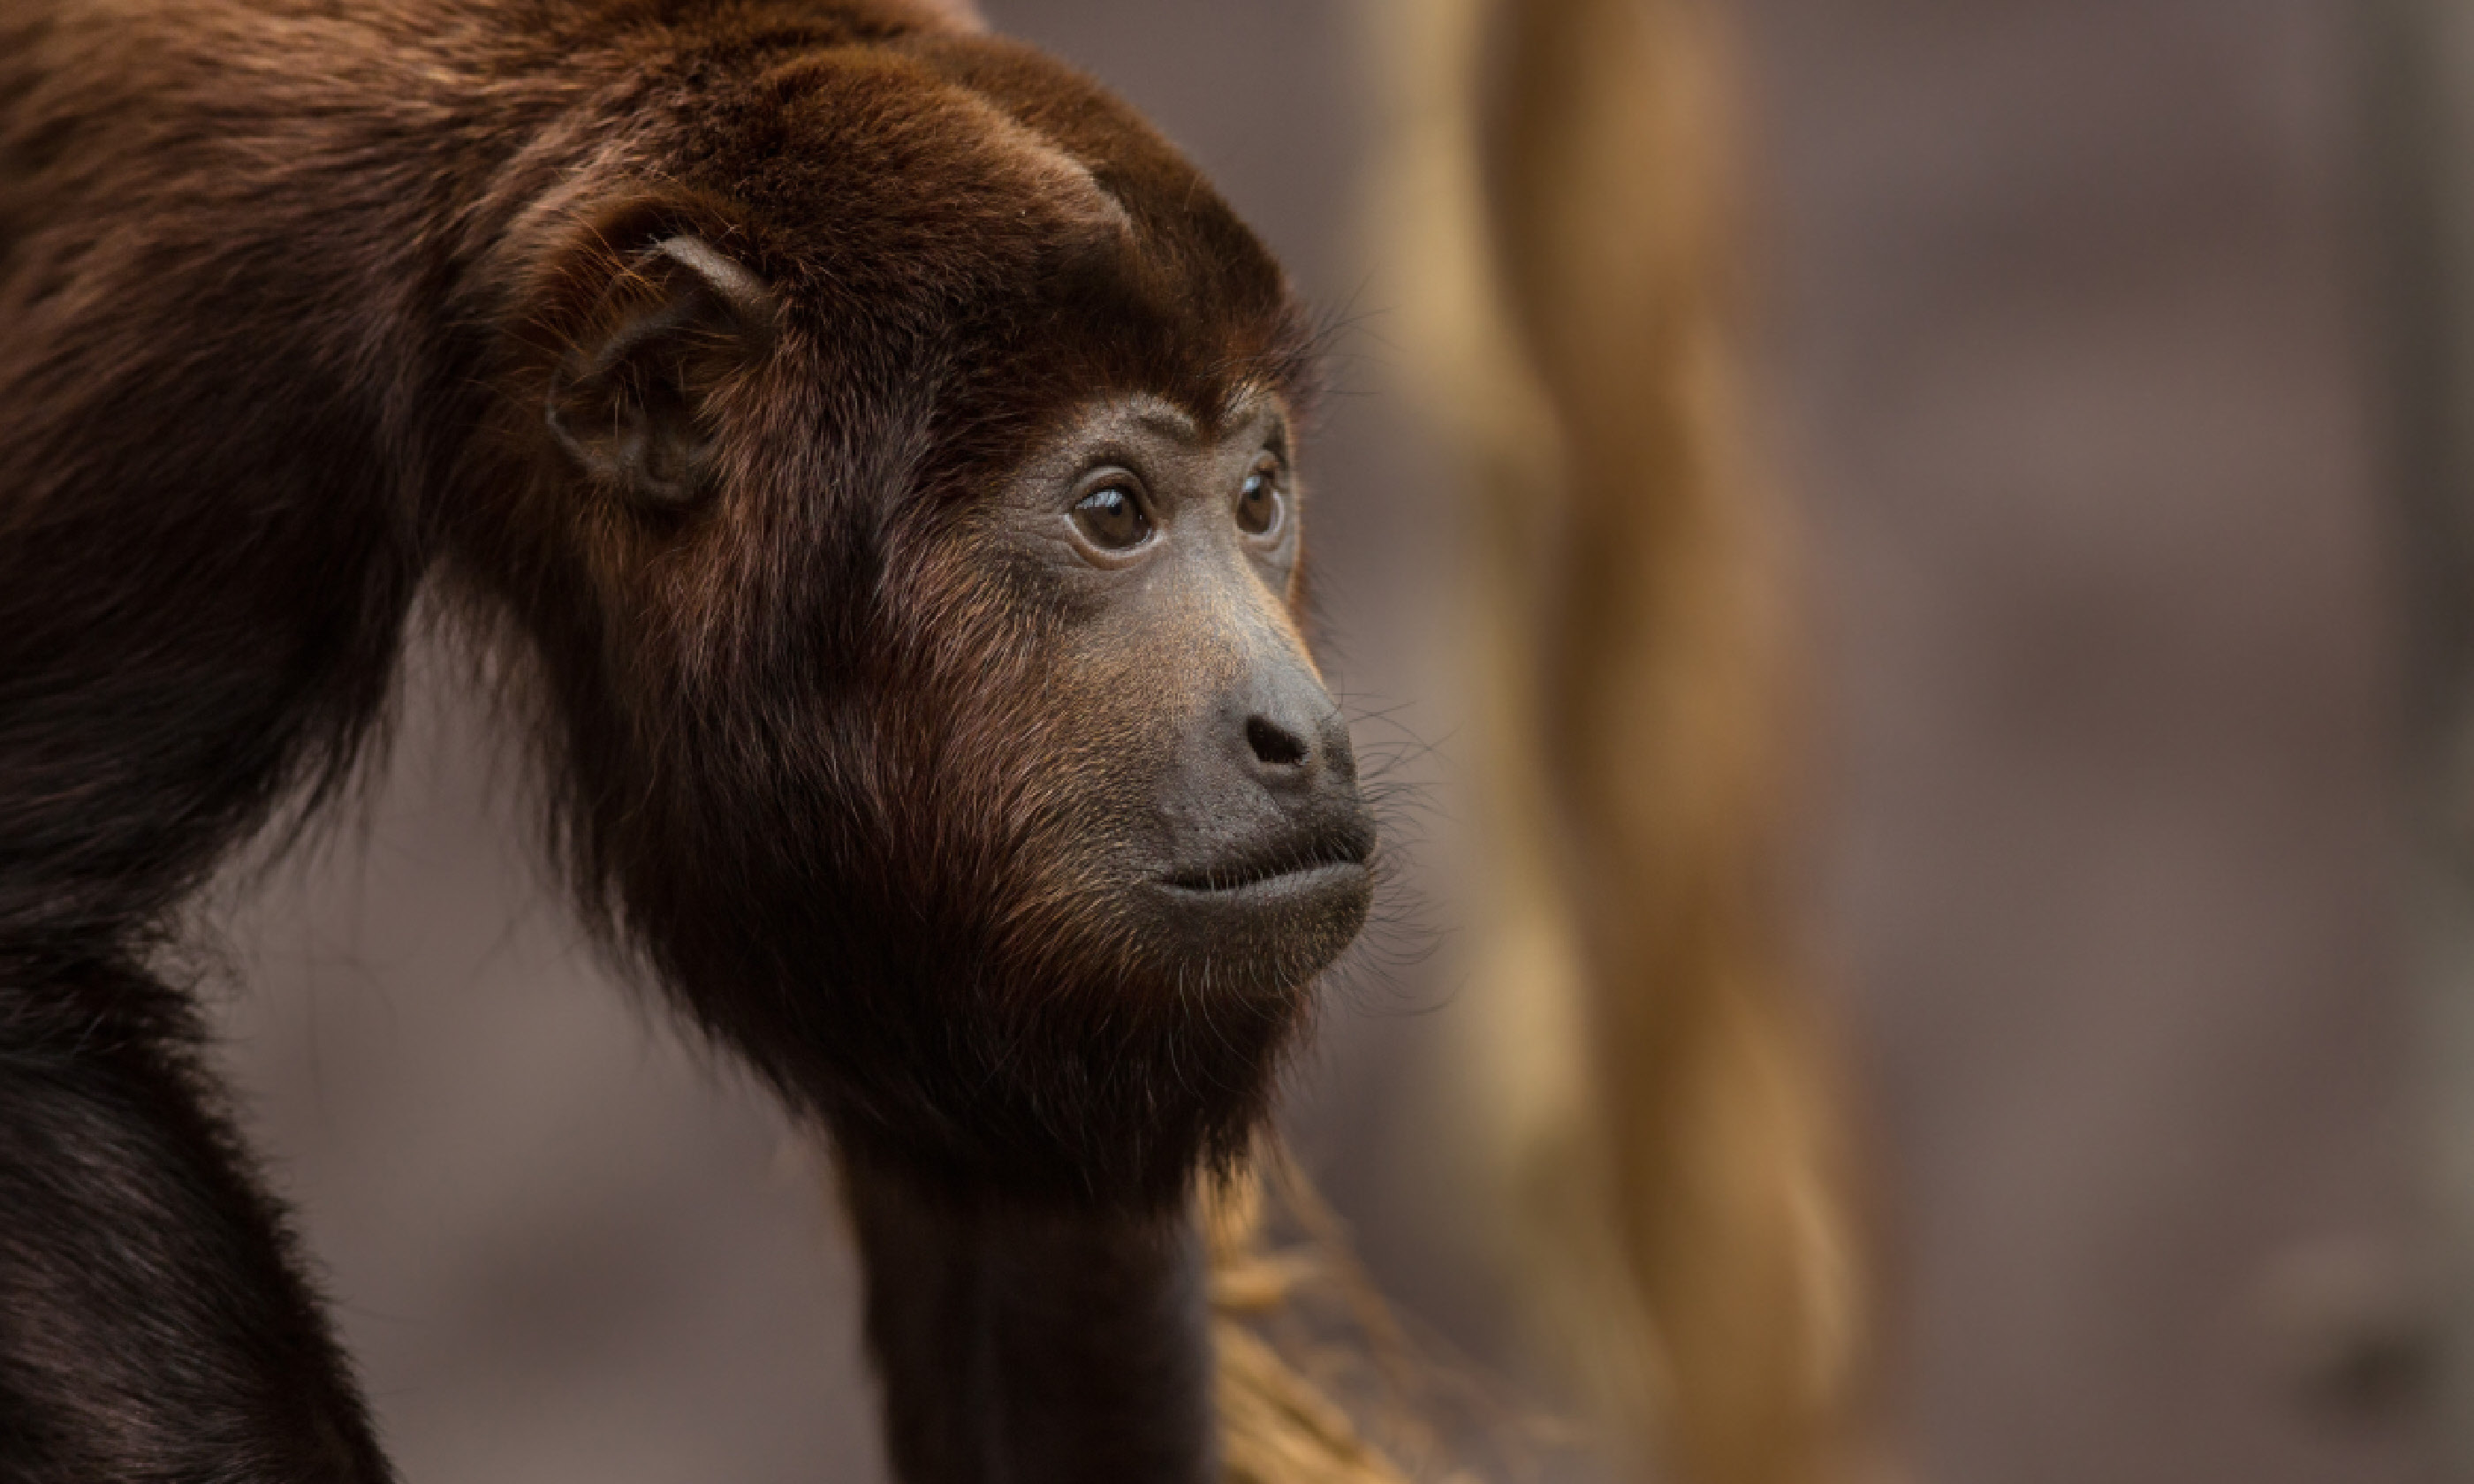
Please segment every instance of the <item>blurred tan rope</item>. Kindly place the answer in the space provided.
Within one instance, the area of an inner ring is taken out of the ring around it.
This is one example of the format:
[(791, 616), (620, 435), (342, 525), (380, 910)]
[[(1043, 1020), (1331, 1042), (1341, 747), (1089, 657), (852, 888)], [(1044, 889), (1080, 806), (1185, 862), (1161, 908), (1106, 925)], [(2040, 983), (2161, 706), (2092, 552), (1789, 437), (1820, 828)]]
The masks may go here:
[(1354, 1257), (1344, 1226), (1274, 1141), (1267, 1141), (1252, 1171), (1206, 1194), (1202, 1219), (1213, 1273), (1211, 1297), (1226, 1484), (1476, 1484), (1478, 1477), (1438, 1428), (1443, 1417), (1478, 1420), (1498, 1438), (1478, 1440), (1473, 1450), (1509, 1466), (1485, 1477), (1514, 1484), (1527, 1477), (1525, 1446), (1555, 1436), (1542, 1420), (1514, 1411), (1476, 1374), (1412, 1339)]
[(1325, 1276), (1318, 1255), (1271, 1251), (1265, 1238), (1263, 1177), (1250, 1172), (1206, 1198), (1205, 1230), (1212, 1266), (1213, 1336), (1216, 1353), (1225, 1484), (1408, 1484), (1409, 1476), (1387, 1460), (1322, 1384), (1268, 1338), (1261, 1325), (1296, 1301), (1300, 1288)]
[(1861, 1428), (1869, 1311), (1841, 1087), (1797, 969), (1780, 875), (1795, 767), (1785, 737), (1791, 626), (1780, 511), (1749, 465), (1738, 386), (1741, 292), (1733, 80), (1725, 15), (1699, 0), (1395, 0), (1385, 19), (1407, 58), (1385, 219), (1406, 288), (1414, 363), (1474, 474), (1471, 656), (1484, 720), (1491, 901), (1466, 1137), (1493, 1151), (1510, 1229), (1548, 1336), (1605, 1419), (1690, 1484), (1790, 1484), (1847, 1476)]

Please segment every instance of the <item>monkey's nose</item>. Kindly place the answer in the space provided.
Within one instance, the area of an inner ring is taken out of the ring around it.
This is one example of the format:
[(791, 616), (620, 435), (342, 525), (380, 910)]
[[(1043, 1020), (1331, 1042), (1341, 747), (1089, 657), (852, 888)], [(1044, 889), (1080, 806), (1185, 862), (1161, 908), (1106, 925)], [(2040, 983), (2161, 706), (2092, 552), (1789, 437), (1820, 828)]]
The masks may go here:
[(1229, 890), (1329, 867), (1363, 867), (1374, 849), (1375, 831), (1358, 792), (1353, 753), (1342, 711), (1303, 663), (1275, 661), (1257, 670), (1196, 718), (1182, 759), (1164, 780), (1157, 810), (1165, 827), (1163, 877), (1172, 885), (1188, 890)]
[(1258, 676), (1234, 714), (1243, 716), (1237, 756), (1242, 768), (1266, 787), (1281, 793), (1321, 784), (1354, 787), (1353, 752), (1344, 718), (1320, 682), (1300, 667), (1281, 666), (1268, 675)]

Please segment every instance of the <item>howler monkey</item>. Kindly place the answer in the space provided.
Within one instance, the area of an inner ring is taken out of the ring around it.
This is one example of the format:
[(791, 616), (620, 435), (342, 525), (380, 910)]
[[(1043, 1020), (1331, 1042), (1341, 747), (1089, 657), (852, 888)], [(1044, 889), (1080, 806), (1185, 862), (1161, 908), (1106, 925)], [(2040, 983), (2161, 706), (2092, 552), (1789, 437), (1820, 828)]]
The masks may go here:
[(890, 1455), (907, 1481), (1199, 1481), (1213, 1470), (1207, 1365), (1185, 1206), (1195, 1175), (1239, 1156), (1314, 979), (1364, 922), (1373, 844), (1344, 725), (1299, 636), (1295, 421), (1312, 375), (1311, 343), (1276, 264), (1192, 168), (1125, 107), (1062, 66), (916, 0), (12, 0), (0, 9), (0, 1477), (15, 1481), (376, 1481), (388, 1476), (346, 1366), (200, 1060), (198, 1013), (161, 953), (182, 899), (241, 842), (336, 795), (383, 715), (415, 595), (430, 591), (484, 645), (545, 775), (556, 854), (602, 938), (837, 1143), (868, 1276), (866, 1333), (885, 1384)]

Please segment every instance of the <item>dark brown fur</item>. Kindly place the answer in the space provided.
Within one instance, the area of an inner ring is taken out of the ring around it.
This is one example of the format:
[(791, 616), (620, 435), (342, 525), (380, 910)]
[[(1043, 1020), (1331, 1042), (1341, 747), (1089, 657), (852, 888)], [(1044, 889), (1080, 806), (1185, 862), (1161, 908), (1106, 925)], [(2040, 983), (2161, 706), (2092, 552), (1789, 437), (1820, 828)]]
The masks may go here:
[[(1296, 402), (1307, 364), (1278, 270), (1181, 157), (1083, 79), (921, 4), (658, 0), (18, 1), (0, 12), (0, 1474), (14, 1480), (383, 1478), (353, 1390), (196, 1062), (188, 998), (149, 969), (177, 905), (287, 802), (333, 796), (380, 721), (416, 593), (439, 591), (523, 686), (565, 865), (606, 940), (837, 1137), (861, 1176), (863, 1234), (936, 1210), (966, 1245), (1007, 1210), (1110, 1227), (1094, 1251), (1180, 1252), (1176, 1213), (1197, 1167), (1232, 1159), (1257, 1118), (1314, 955), (1274, 945), (1200, 985), (1107, 911), (1107, 759), (1156, 738), (1056, 661), (1055, 602), (992, 558), (977, 496), (1083, 397), (1141, 391), (1215, 420), (1250, 395)], [(780, 315), (762, 357), (715, 357), (698, 387), (717, 461), (711, 502), (668, 514), (593, 497), (540, 432), (563, 357), (657, 293), (645, 250), (681, 232), (710, 243), (770, 285)], [(1065, 1448), (1002, 1477), (1199, 1477), (1191, 1376), (1165, 1377), (1169, 1465), (1093, 1462)], [(913, 1478), (1001, 1477), (900, 1452)]]

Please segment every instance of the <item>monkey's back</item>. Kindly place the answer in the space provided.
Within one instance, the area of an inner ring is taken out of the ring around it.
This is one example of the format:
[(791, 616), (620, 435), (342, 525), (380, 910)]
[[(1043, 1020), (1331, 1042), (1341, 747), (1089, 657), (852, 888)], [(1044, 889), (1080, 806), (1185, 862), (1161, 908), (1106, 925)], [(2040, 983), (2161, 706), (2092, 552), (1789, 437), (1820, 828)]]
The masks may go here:
[(655, 3), (252, 0), (20, 0), (0, 10), (0, 933), (100, 943), (160, 918), (224, 849), (296, 788), (338, 785), (383, 704), (406, 610), (432, 559), (435, 504), (480, 413), (497, 307), (487, 261), (525, 211), (556, 213), (560, 183), (591, 165), (624, 167), (644, 130), (715, 68), (955, 24), (943, 10), (893, 1), (701, 7)]

